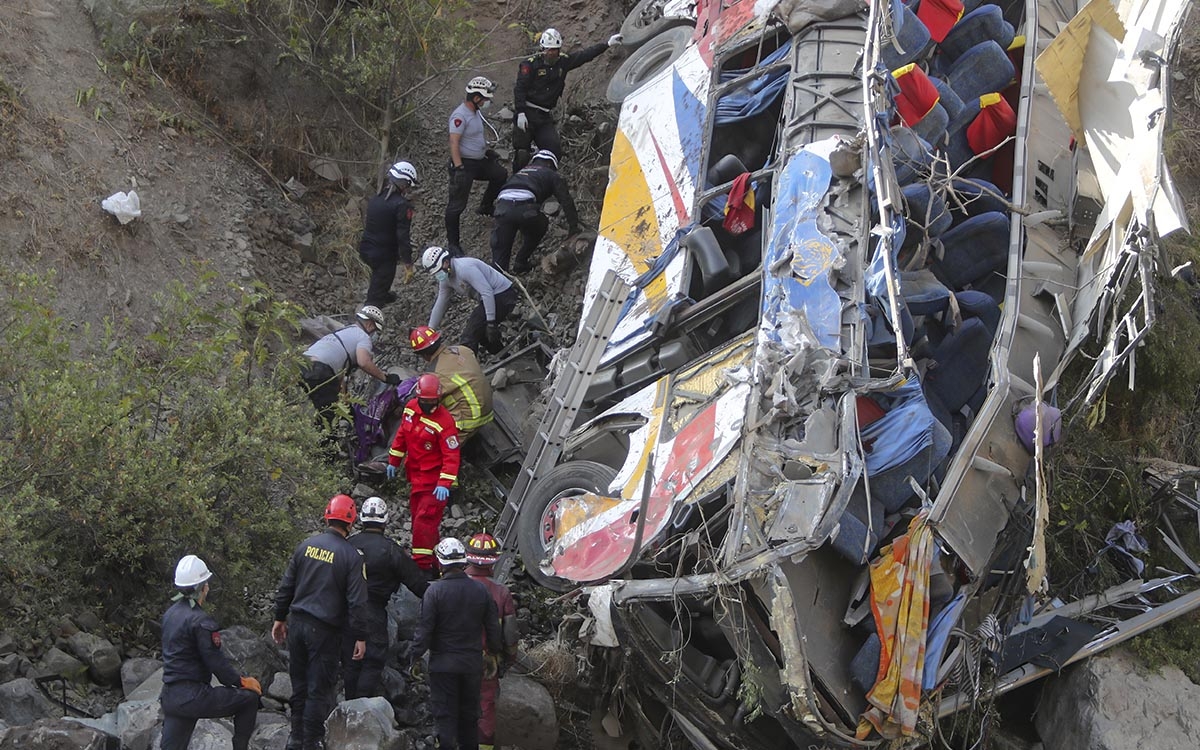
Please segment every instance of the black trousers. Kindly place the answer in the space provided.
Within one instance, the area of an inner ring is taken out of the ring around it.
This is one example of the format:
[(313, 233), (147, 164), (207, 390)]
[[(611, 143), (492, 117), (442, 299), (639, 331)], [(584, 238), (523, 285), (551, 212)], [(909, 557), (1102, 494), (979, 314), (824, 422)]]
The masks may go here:
[(377, 251), (365, 251), (360, 249), (359, 254), (360, 260), (372, 270), (364, 304), (369, 305), (381, 306), (391, 303), (394, 298), (390, 296), (391, 287), (394, 281), (398, 262), (397, 254)]
[(215, 687), (200, 682), (178, 682), (164, 685), (160, 698), (164, 716), (161, 745), (162, 750), (187, 750), (196, 722), (202, 718), (234, 717), (233, 750), (247, 750), (250, 738), (255, 727), (260, 701), (258, 694), (248, 690), (223, 686)]
[(549, 225), (549, 220), (542, 212), (539, 203), (532, 201), (518, 203), (505, 200), (496, 201), (493, 228), (490, 245), (493, 264), (505, 271), (509, 271), (512, 246), (518, 232), (522, 237), (522, 245), (517, 254), (515, 265), (521, 267), (528, 264), (533, 252), (545, 235)]
[[(469, 348), (478, 355), (482, 352), (481, 343), (485, 341), (487, 325), (486, 309), (481, 299), (465, 323), (461, 339), (461, 344)], [(496, 324), (504, 321), (515, 308), (518, 300), (518, 293), (514, 286), (495, 296)]]
[(551, 113), (530, 108), (526, 113), (527, 121), (527, 129), (523, 131), (517, 128), (514, 117), (513, 140), (513, 150), (514, 154), (513, 169), (514, 174), (529, 163), (533, 152), (533, 144), (536, 144), (536, 148), (550, 150), (561, 158), (562, 152), (561, 140)]
[(383, 682), (382, 677), (389, 649), (389, 639), (386, 603), (369, 603), (367, 610), (367, 632), (365, 657), (357, 662), (351, 658), (354, 644), (354, 637), (348, 634), (343, 636), (343, 660), (345, 695), (347, 700), (363, 697), (383, 696)]
[(428, 676), (431, 712), (433, 716), (438, 745), (441, 750), (478, 750), (478, 731), (477, 724), (480, 712), (480, 698), (482, 675), (480, 670), (471, 673), (431, 672)]
[(460, 218), (468, 203), (471, 190), (475, 181), (487, 181), (488, 185), (480, 201), (479, 213), (491, 216), (495, 199), (508, 177), (508, 173), (496, 157), (481, 159), (463, 159), (464, 170), (455, 170), (452, 163), (448, 163), (449, 181), (448, 199), (445, 215), (445, 221), (447, 244), (461, 250), (460, 231)]
[(340, 660), (341, 638), (338, 630), (308, 616), (295, 614), (289, 617), (287, 642), (289, 653), (289, 673), (292, 685), (291, 707), (291, 734), (287, 747), (305, 750), (323, 748), (325, 730), (323, 724), (334, 707), (335, 688)]
[(302, 368), (301, 373), (302, 385), (316, 410), (327, 432), (331, 427), (334, 413), (334, 406), (339, 400), (341, 388), (341, 376), (326, 364), (310, 360), (308, 365)]

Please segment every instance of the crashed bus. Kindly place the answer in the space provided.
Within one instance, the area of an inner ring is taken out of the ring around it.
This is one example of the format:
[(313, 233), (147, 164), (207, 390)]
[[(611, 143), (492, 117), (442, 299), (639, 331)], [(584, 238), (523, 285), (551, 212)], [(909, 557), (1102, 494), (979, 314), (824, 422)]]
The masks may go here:
[[(1158, 239), (1186, 222), (1162, 156), (1171, 60), (1188, 6), (1183, 0), (993, 3), (929, 0), (871, 3), (714, 0), (681, 5), (693, 16), (645, 42), (618, 72), (621, 109), (578, 339), (556, 362), (546, 410), (495, 530), (538, 582), (559, 592), (583, 587), (592, 619), (591, 640), (623, 661), (619, 722), (662, 744), (677, 736), (699, 748), (851, 746), (919, 738), (932, 721), (1113, 644), (1199, 605), (1195, 565), (1180, 548), (1181, 573), (1149, 573), (1074, 601), (1047, 601), (1045, 451), (1125, 366), (1154, 321)], [(1077, 388), (1067, 392), (1063, 374), (1084, 347), (1099, 354)]]

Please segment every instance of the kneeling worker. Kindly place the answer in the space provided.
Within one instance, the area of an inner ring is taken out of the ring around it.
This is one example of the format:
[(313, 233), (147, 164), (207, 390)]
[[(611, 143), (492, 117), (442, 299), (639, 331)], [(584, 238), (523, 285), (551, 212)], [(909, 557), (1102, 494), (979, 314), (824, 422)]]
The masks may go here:
[[(212, 574), (206, 564), (195, 555), (187, 555), (177, 563), (174, 582), (179, 591), (173, 604), (162, 617), (163, 686), (160, 697), (164, 718), (161, 743), (163, 750), (187, 750), (197, 719), (234, 716), (233, 750), (246, 750), (255, 727), (262, 689), (256, 678), (238, 675), (221, 651), (221, 638), (216, 620), (203, 609), (210, 588), (207, 582)], [(210, 683), (214, 674), (223, 686), (213, 687)]]
[(326, 335), (310, 346), (304, 353), (309, 362), (301, 371), (302, 381), (312, 403), (327, 428), (331, 426), (335, 405), (339, 399), (344, 378), (356, 368), (360, 368), (374, 379), (392, 385), (399, 384), (400, 378), (398, 374), (385, 372), (374, 362), (371, 336), (384, 327), (384, 316), (376, 306), (366, 305), (357, 312), (355, 324)]
[(421, 259), (424, 269), (434, 277), (438, 284), (438, 293), (427, 325), (437, 330), (452, 297), (456, 295), (476, 295), (480, 301), (469, 317), (463, 329), (461, 343), (478, 354), (480, 343), (486, 341), (488, 352), (497, 353), (503, 346), (500, 325), (515, 308), (518, 300), (518, 294), (511, 281), (489, 264), (474, 257), (453, 257), (443, 248), (434, 246), (425, 250)]
[(569, 235), (577, 234), (579, 227), (578, 212), (565, 180), (558, 172), (558, 159), (552, 151), (543, 149), (536, 152), (529, 165), (512, 176), (504, 185), (495, 204), (493, 229), (490, 242), (493, 263), (500, 269), (508, 271), (513, 242), (518, 232), (522, 235), (522, 245), (512, 266), (513, 273), (526, 273), (532, 269), (530, 261), (533, 253), (547, 231), (549, 222), (542, 210), (543, 203), (552, 196), (556, 197), (566, 216)]
[(459, 432), (459, 442), (464, 442), (478, 429), (493, 420), (493, 406), (491, 385), (485, 376), (474, 353), (466, 346), (442, 344), (440, 332), (426, 326), (420, 326), (410, 331), (410, 343), (412, 348), (430, 367), (437, 376), (442, 385), (441, 403), (453, 416)]

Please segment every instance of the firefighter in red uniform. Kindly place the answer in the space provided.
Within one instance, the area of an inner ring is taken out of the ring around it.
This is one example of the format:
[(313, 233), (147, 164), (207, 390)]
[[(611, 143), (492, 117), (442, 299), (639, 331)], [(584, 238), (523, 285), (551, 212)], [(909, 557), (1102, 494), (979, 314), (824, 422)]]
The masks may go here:
[(446, 408), (440, 405), (441, 387), (437, 375), (428, 372), (419, 378), (415, 389), (416, 397), (406, 404), (401, 422), (389, 452), (387, 478), (394, 478), (401, 463), (405, 465), (406, 475), (410, 483), (410, 510), (412, 521), (412, 551), (414, 560), (422, 570), (431, 573), (435, 562), (433, 550), (440, 538), (439, 528), (451, 488), (456, 483), (460, 460), (458, 432), (454, 418)]
[(466, 572), (468, 577), (484, 585), (497, 606), (503, 645), (503, 654), (487, 654), (484, 659), (484, 672), (481, 684), (481, 702), (478, 726), (479, 750), (494, 750), (495, 714), (500, 687), (500, 678), (507, 667), (516, 660), (519, 635), (514, 598), (507, 587), (493, 579), (493, 569), (498, 557), (499, 545), (494, 537), (487, 533), (477, 533), (469, 539), (466, 552), (468, 566)]

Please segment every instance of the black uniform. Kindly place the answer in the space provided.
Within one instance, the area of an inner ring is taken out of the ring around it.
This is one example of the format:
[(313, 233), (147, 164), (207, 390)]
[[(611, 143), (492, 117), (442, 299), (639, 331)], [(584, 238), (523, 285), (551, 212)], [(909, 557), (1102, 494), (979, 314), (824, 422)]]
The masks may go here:
[(420, 659), (428, 650), (430, 699), (439, 746), (443, 750), (476, 750), (478, 746), (478, 723), (484, 647), (492, 654), (500, 654), (503, 648), (497, 607), (486, 586), (468, 578), (462, 566), (453, 566), (446, 571), (441, 579), (432, 583), (423, 598), (420, 619), (416, 635), (414, 657)]
[(358, 550), (332, 528), (302, 541), (295, 550), (279, 586), (275, 601), (275, 620), (288, 622), (289, 671), (293, 692), (291, 697), (292, 727), (288, 748), (323, 748), (324, 722), (332, 708), (343, 631), (348, 627), (353, 640), (365, 640), (367, 589), (363, 560)]
[(570, 54), (561, 51), (553, 64), (547, 62), (542, 53), (529, 57), (520, 64), (514, 90), (515, 114), (525, 114), (528, 122), (527, 130), (523, 131), (513, 125), (514, 155), (513, 172), (517, 171), (527, 164), (531, 154), (531, 142), (536, 143), (538, 148), (552, 151), (561, 157), (561, 143), (553, 119), (552, 112), (564, 90), (566, 74), (601, 55), (609, 47), (604, 42)]
[(382, 528), (367, 527), (360, 533), (350, 537), (348, 541), (362, 553), (367, 574), (368, 590), (366, 653), (361, 661), (349, 659), (353, 646), (353, 638), (344, 638), (345, 690), (346, 699), (382, 695), (382, 677), (389, 646), (387, 606), (392, 594), (403, 584), (418, 597), (422, 596), (429, 585), (416, 563), (398, 544), (384, 535)]
[[(260, 697), (252, 691), (240, 688), (241, 676), (234, 670), (220, 650), (220, 636), (216, 621), (191, 599), (181, 599), (173, 604), (162, 617), (163, 687), (160, 698), (164, 715), (162, 750), (187, 750), (197, 719), (234, 716), (233, 750), (246, 750), (255, 726)], [(212, 687), (210, 683), (214, 674), (221, 683), (222, 687)]]
[[(514, 270), (520, 272), (527, 270), (532, 254), (546, 233), (549, 219), (541, 212), (541, 204), (552, 195), (557, 198), (566, 216), (569, 234), (578, 232), (578, 213), (565, 179), (552, 167), (539, 163), (526, 167), (515, 174), (506, 182), (496, 203), (491, 241), (492, 263), (507, 272), (513, 243), (518, 230), (522, 236), (522, 246), (515, 259)], [(511, 199), (503, 197), (508, 190), (532, 193), (532, 198)]]
[(393, 186), (389, 186), (368, 201), (364, 228), (359, 247), (359, 258), (372, 269), (365, 304), (379, 306), (392, 302), (395, 298), (390, 292), (398, 262), (402, 262), (407, 265), (412, 263), (410, 231), (414, 212), (410, 201)]

